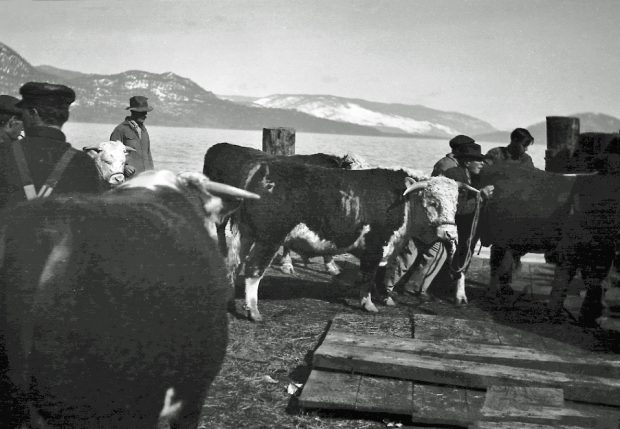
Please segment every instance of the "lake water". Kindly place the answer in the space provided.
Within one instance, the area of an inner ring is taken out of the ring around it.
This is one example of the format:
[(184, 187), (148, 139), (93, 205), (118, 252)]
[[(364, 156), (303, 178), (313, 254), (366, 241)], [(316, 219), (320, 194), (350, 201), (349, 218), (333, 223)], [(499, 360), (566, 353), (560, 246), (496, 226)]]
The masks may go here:
[[(296, 154), (308, 154), (320, 152), (341, 155), (348, 153), (354, 153), (362, 157), (370, 164), (380, 166), (403, 166), (418, 170), (429, 175), (434, 163), (450, 151), (447, 139), (402, 138), (340, 135), (296, 132)], [(155, 167), (159, 169), (168, 169), (176, 172), (185, 171), (202, 171), (203, 157), (209, 147), (221, 141), (261, 149), (262, 145), (262, 130), (240, 130), (164, 127), (147, 124), (150, 137)], [(63, 128), (69, 142), (77, 148), (106, 141), (116, 124), (100, 124), (69, 122)], [(528, 153), (532, 156), (535, 166), (543, 170), (545, 146), (534, 144)], [(479, 142), (484, 153), (494, 147), (508, 144), (508, 142)]]

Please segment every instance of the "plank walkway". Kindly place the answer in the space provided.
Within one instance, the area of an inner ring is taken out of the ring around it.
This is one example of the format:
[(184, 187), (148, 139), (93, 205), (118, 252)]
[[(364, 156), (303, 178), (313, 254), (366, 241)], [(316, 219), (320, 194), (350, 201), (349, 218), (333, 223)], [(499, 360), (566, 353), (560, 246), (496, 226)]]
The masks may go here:
[[(353, 410), (408, 415), (414, 423), (483, 428), (492, 427), (550, 427), (617, 428), (620, 420), (620, 361), (578, 350), (549, 339), (483, 320), (477, 321), (415, 314), (412, 318), (369, 317), (344, 313), (335, 317), (323, 342), (313, 355), (314, 368), (299, 398), (303, 407)], [(379, 336), (381, 325), (392, 324), (394, 336)], [(567, 350), (561, 356), (551, 350)]]

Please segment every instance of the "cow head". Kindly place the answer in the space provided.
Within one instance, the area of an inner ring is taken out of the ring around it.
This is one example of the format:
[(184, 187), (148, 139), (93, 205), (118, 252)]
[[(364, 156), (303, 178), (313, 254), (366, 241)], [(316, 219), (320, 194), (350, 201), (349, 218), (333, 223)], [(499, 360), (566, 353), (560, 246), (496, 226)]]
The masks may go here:
[(213, 238), (217, 237), (215, 225), (221, 223), (223, 218), (238, 209), (243, 199), (259, 199), (259, 195), (232, 186), (209, 180), (204, 174), (196, 172), (185, 172), (177, 174), (167, 170), (149, 170), (137, 175), (121, 185), (118, 189), (137, 188), (143, 188), (155, 191), (162, 188), (172, 189), (181, 193), (190, 201), (200, 215), (205, 217), (205, 226)]
[(428, 243), (432, 243), (438, 239), (453, 246), (456, 242), (458, 237), (455, 219), (459, 189), (459, 185), (453, 180), (440, 176), (417, 181), (410, 177), (406, 178), (407, 189), (404, 193), (410, 205), (410, 215), (408, 220), (413, 236)]
[(84, 147), (83, 151), (87, 153), (95, 162), (98, 171), (102, 180), (113, 186), (119, 185), (125, 181), (125, 177), (123, 173), (126, 160), (126, 156), (129, 151), (136, 151), (133, 148), (126, 146), (121, 142), (117, 141), (106, 141), (96, 145)]

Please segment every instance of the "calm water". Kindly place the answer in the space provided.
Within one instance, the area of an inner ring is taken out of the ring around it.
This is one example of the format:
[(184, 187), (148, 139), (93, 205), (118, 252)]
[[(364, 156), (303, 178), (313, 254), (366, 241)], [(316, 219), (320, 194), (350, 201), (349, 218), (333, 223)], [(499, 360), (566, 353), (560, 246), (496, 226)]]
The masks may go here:
[[(379, 137), (321, 134), (298, 132), (296, 136), (296, 154), (307, 154), (321, 152), (342, 155), (349, 152), (362, 156), (368, 163), (380, 166), (403, 166), (416, 169), (426, 174), (430, 173), (435, 162), (449, 152), (448, 140), (434, 139)], [(220, 142), (227, 142), (259, 149), (262, 147), (262, 130), (251, 131), (219, 129), (163, 127), (147, 125), (151, 141), (155, 167), (159, 169), (168, 169), (176, 172), (185, 171), (202, 171), (203, 157), (209, 147)], [(69, 122), (62, 129), (74, 147), (78, 148), (108, 140), (110, 134), (116, 124), (98, 124)], [(544, 168), (544, 158), (545, 146), (535, 143), (529, 152), (538, 168)], [(495, 147), (509, 142), (480, 142), (483, 152)]]

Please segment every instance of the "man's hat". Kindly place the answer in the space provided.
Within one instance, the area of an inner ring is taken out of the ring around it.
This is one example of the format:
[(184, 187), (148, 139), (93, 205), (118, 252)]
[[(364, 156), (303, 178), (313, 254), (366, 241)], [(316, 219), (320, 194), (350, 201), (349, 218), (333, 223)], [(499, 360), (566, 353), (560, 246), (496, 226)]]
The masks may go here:
[(75, 92), (70, 88), (64, 85), (44, 82), (28, 82), (20, 88), (20, 92), (22, 99), (15, 106), (19, 108), (35, 107), (41, 105), (57, 107), (68, 107), (75, 99)]
[(17, 98), (9, 95), (0, 95), (0, 114), (6, 115), (17, 116), (21, 116), (21, 110), (16, 107), (16, 105), (19, 101)]
[(475, 140), (468, 136), (464, 135), (457, 135), (449, 141), (449, 144), (452, 149), (456, 149), (457, 147), (472, 144), (476, 143), (475, 142)]
[(153, 107), (149, 106), (147, 102), (148, 98), (143, 96), (134, 96), (130, 98), (130, 106), (125, 109), (138, 112), (149, 112), (153, 110)]
[(479, 161), (484, 161), (486, 157), (482, 154), (480, 145), (475, 143), (471, 143), (456, 147), (453, 153), (456, 158), (461, 160), (468, 161), (472, 160)]

